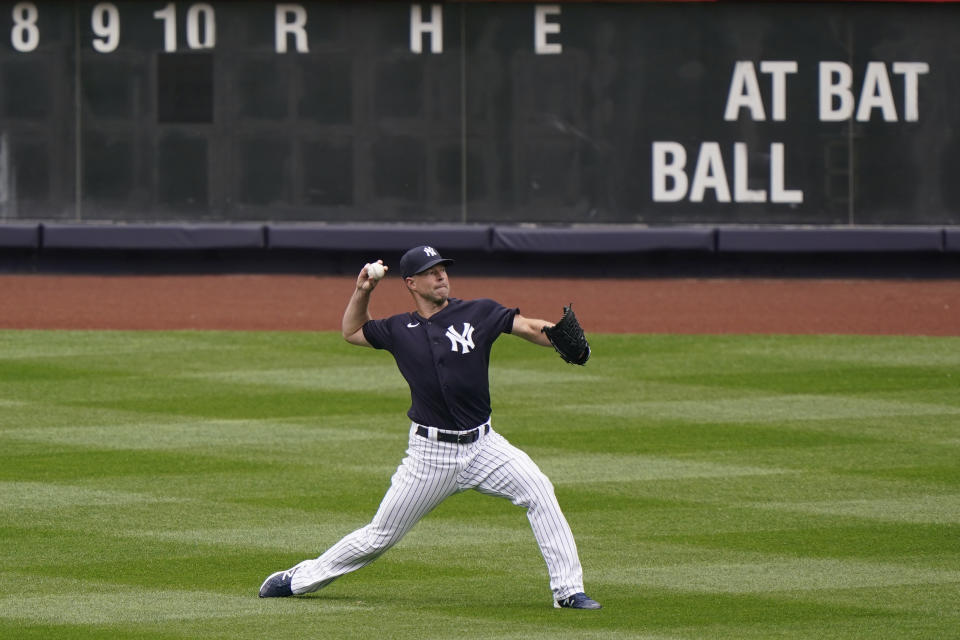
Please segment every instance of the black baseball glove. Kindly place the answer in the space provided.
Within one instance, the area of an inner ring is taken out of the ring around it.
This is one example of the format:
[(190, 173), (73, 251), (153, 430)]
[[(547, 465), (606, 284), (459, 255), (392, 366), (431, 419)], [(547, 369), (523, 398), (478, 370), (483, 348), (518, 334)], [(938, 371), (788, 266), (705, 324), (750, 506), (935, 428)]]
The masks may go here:
[(542, 330), (562, 359), (571, 364), (584, 365), (590, 357), (591, 350), (582, 328), (573, 311), (572, 304), (564, 307), (562, 319), (551, 327), (544, 327)]

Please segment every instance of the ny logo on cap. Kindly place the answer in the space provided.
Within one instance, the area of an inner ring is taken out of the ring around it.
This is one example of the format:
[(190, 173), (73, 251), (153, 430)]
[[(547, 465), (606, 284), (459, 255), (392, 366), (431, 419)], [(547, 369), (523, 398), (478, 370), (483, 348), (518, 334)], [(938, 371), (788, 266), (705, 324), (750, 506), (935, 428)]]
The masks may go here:
[(438, 252), (433, 248), (429, 246), (425, 246), (423, 250), (426, 255), (432, 257), (437, 256)]
[(462, 349), (462, 354), (466, 354), (472, 349), (476, 347), (472, 339), (472, 335), (474, 331), (474, 327), (470, 323), (465, 322), (463, 328), (463, 333), (458, 333), (451, 324), (447, 329), (446, 336), (450, 341), (451, 345), (451, 351), (458, 352), (458, 344)]

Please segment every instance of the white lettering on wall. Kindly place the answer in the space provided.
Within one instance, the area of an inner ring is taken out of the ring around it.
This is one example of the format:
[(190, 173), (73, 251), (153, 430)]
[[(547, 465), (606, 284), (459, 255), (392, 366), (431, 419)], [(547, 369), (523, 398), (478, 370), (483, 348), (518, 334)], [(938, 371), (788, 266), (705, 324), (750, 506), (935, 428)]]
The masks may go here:
[[(751, 119), (757, 121), (766, 120), (766, 114), (754, 63), (750, 61), (738, 61), (735, 65), (729, 88), (724, 120), (735, 121), (741, 109), (745, 108), (749, 111)], [(798, 66), (796, 61), (760, 61), (760, 72), (771, 75), (772, 119), (776, 121), (786, 121), (786, 76), (797, 72)]]
[[(877, 61), (867, 62), (859, 98), (855, 100), (853, 88), (853, 70), (846, 62), (824, 61), (819, 65), (819, 115), (821, 121), (841, 121), (854, 117), (858, 121), (869, 121), (875, 109), (879, 110), (884, 121), (896, 123), (899, 119), (893, 90), (886, 63)], [(919, 89), (918, 75), (929, 73), (929, 64), (924, 62), (893, 62), (893, 74), (904, 75), (903, 100), (904, 121), (919, 121), (918, 93)]]
[(109, 53), (115, 51), (119, 44), (120, 38), (120, 18), (118, 8), (113, 3), (100, 3), (95, 5), (91, 13), (91, 28), (96, 37), (92, 42), (93, 48), (100, 53)]
[(748, 109), (753, 120), (765, 120), (765, 114), (760, 90), (753, 63), (749, 61), (738, 61), (735, 65), (730, 84), (724, 116), (724, 120), (733, 121), (737, 119), (740, 109), (744, 108)]
[[(216, 31), (215, 12), (211, 4), (205, 3), (200, 3), (189, 6), (186, 16), (186, 41), (189, 49), (214, 49), (216, 45)], [(177, 52), (177, 20), (176, 5), (171, 2), (153, 13), (154, 18), (163, 22), (164, 32), (164, 52)]]
[(164, 29), (164, 52), (175, 52), (177, 48), (176, 21), (176, 9), (174, 3), (168, 3), (163, 9), (155, 11), (153, 15), (154, 18), (163, 21)]
[(214, 9), (209, 3), (192, 4), (187, 13), (187, 44), (190, 49), (213, 49), (216, 45), (216, 26)]
[(421, 54), (423, 50), (422, 40), (425, 35), (430, 38), (430, 51), (435, 54), (443, 52), (443, 19), (442, 6), (437, 4), (431, 5), (430, 21), (424, 21), (422, 9), (418, 3), (410, 6), (410, 52)]
[(653, 143), (652, 148), (653, 182), (653, 201), (658, 202), (676, 202), (682, 200), (686, 195), (688, 188), (688, 179), (684, 169), (686, 164), (686, 151), (683, 145), (677, 142), (662, 141)]
[(20, 2), (13, 7), (12, 12), (13, 25), (11, 31), (11, 45), (19, 52), (30, 52), (36, 49), (40, 40), (40, 32), (37, 24), (39, 13), (36, 5), (32, 2)]
[(856, 116), (857, 121), (869, 121), (872, 109), (876, 108), (880, 109), (884, 120), (888, 122), (897, 122), (897, 114), (891, 86), (885, 64), (881, 62), (870, 62), (867, 66)]
[(560, 34), (561, 28), (559, 23), (547, 21), (549, 16), (559, 16), (562, 8), (558, 5), (536, 5), (535, 9), (534, 30), (534, 50), (536, 54), (541, 55), (562, 54), (562, 44), (554, 42), (548, 42), (547, 35)]
[(798, 66), (796, 61), (761, 61), (761, 72), (771, 75), (771, 79), (773, 114), (773, 121), (782, 121), (786, 120), (786, 75), (797, 73)]
[(929, 73), (930, 68), (928, 63), (924, 62), (893, 62), (893, 74), (904, 75), (904, 117), (905, 121), (914, 122), (919, 120), (918, 96), (919, 91), (918, 86), (918, 75)]
[[(689, 180), (686, 168), (687, 152), (682, 144), (672, 141), (653, 142), (652, 183), (653, 201), (658, 202), (677, 202), (687, 198), (692, 202), (703, 202), (707, 192), (713, 190), (716, 202), (731, 202), (728, 176), (719, 143), (711, 141), (701, 142), (693, 172), (693, 179)], [(770, 144), (769, 195), (765, 189), (749, 189), (748, 145), (738, 141), (734, 146), (733, 181), (734, 188), (732, 201), (739, 203), (771, 202), (775, 203), (796, 204), (803, 202), (803, 190), (787, 189), (785, 178), (785, 148), (783, 143), (775, 142)]]
[(770, 180), (771, 202), (778, 203), (785, 203), (798, 204), (803, 202), (803, 190), (789, 190), (785, 188), (785, 177), (784, 143), (775, 142), (770, 144)]
[(296, 4), (278, 4), (275, 9), (275, 49), (277, 53), (287, 53), (288, 38), (292, 35), (294, 39), (296, 53), (309, 53), (308, 40), (306, 30), (307, 14), (303, 6)]
[(690, 189), (690, 202), (702, 202), (707, 189), (714, 189), (717, 202), (730, 202), (731, 198), (727, 183), (727, 179), (719, 144), (715, 142), (702, 142), (698, 156)]
[(740, 142), (734, 144), (734, 202), (766, 202), (767, 198), (766, 190), (755, 190), (749, 189), (749, 164), (748, 147), (746, 143)]

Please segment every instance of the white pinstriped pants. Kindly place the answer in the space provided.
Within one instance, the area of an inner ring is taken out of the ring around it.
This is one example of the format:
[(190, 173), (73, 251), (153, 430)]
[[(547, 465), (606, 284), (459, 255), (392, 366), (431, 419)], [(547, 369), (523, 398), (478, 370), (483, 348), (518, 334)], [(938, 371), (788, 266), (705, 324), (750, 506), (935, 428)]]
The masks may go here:
[(416, 435), (416, 424), (411, 426), (407, 454), (393, 476), (391, 484), (370, 524), (349, 534), (317, 558), (299, 563), (292, 578), (292, 589), (295, 594), (308, 593), (323, 588), (341, 576), (366, 566), (398, 542), (423, 517), (450, 495), (471, 489), (488, 495), (510, 499), (515, 505), (525, 507), (533, 532), (547, 565), (554, 598), (559, 599), (584, 591), (581, 565), (572, 532), (558, 504), (551, 482), (525, 452), (514, 446), (492, 429), (471, 444), (446, 443)]

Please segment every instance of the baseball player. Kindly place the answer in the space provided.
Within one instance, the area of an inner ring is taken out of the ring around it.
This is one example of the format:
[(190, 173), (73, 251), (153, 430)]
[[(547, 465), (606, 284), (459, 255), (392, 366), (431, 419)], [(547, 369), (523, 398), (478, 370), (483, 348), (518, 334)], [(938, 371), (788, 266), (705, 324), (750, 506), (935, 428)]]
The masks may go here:
[[(488, 369), (491, 346), (501, 333), (511, 333), (536, 344), (555, 347), (564, 359), (581, 365), (589, 355), (589, 346), (569, 307), (557, 325), (521, 316), (518, 309), (507, 308), (490, 299), (462, 300), (450, 297), (450, 282), (445, 267), (454, 261), (443, 257), (431, 246), (418, 246), (403, 254), (399, 267), (416, 310), (374, 321), (368, 310), (370, 295), (378, 283), (382, 265), (365, 265), (359, 275), (342, 320), (342, 336), (352, 344), (390, 351), (411, 390), (409, 446), (371, 523), (345, 536), (316, 559), (304, 560), (290, 569), (270, 574), (259, 589), (260, 598), (306, 594), (323, 588), (341, 576), (366, 566), (402, 539), (417, 522), (449, 496), (470, 489), (509, 500), (525, 509), (548, 569), (555, 608), (600, 609), (601, 605), (586, 595), (575, 540), (555, 496), (553, 486), (530, 457), (496, 432), (491, 424)], [(575, 338), (573, 348), (559, 343), (555, 333), (561, 329)]]

